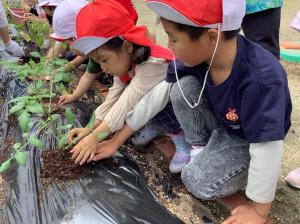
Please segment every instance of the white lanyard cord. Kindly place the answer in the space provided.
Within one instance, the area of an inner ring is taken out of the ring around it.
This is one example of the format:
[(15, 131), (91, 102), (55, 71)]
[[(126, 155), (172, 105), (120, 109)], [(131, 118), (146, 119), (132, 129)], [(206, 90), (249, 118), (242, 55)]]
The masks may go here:
[(211, 66), (218, 47), (220, 37), (221, 33), (221, 27), (219, 23), (218, 28), (218, 35), (216, 45), (214, 49), (212, 57), (207, 70), (205, 76), (202, 88), (200, 92), (200, 94), (198, 98), (198, 101), (192, 105), (187, 99), (183, 92), (182, 88), (180, 84), (178, 76), (176, 63), (175, 60), (175, 55), (173, 55), (173, 61), (175, 72), (176, 80), (178, 84), (180, 91), (184, 99), (191, 109), (193, 109), (199, 105), (201, 100), (202, 95), (205, 88), (208, 74)]

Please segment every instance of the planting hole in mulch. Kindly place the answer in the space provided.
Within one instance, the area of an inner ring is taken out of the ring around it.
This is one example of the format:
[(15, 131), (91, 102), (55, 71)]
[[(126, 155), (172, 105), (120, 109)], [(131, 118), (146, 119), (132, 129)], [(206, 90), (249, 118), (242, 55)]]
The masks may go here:
[(41, 155), (42, 161), (41, 179), (42, 178), (51, 178), (67, 180), (77, 179), (82, 176), (88, 174), (93, 173), (92, 166), (92, 164), (88, 163), (82, 164), (84, 165), (79, 165), (74, 163), (74, 160), (71, 159), (71, 153), (66, 150), (56, 150), (54, 151), (43, 151)]

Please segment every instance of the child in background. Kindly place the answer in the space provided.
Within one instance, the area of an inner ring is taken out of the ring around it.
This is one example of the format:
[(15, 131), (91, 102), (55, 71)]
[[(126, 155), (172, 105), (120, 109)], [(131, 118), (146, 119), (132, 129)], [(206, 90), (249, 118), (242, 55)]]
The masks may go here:
[[(291, 186), (295, 188), (300, 189), (300, 167), (293, 170), (287, 175), (285, 179), (287, 183)], [(296, 16), (292, 21), (291, 23), (291, 27), (297, 31), (300, 32), (300, 11), (299, 11)]]
[(22, 47), (20, 46), (14, 41), (9, 37), (8, 24), (8, 23), (4, 8), (2, 4), (2, 1), (0, 0), (0, 38), (3, 42), (5, 49), (7, 52), (12, 54), (13, 56), (20, 57), (24, 55), (24, 51)]
[(259, 44), (269, 51), (279, 60), (280, 58), (279, 34), (280, 26), (281, 12), (281, 8), (283, 4), (283, 0), (246, 0), (246, 14), (244, 18), (241, 26), (243, 30), (245, 37), (254, 42)]
[[(282, 66), (268, 51), (239, 35), (240, 28), (245, 11), (245, 2), (238, 0), (209, 0), (200, 1), (184, 0), (148, 0), (147, 4), (160, 17), (164, 28), (169, 38), (169, 47), (180, 60), (174, 61), (174, 71), (168, 74), (167, 81), (176, 82), (172, 87), (170, 96), (175, 114), (186, 135), (186, 140), (196, 148), (202, 148), (193, 160), (185, 166), (181, 174), (182, 179), (188, 190), (196, 197), (207, 200), (212, 200), (216, 199), (231, 211), (231, 216), (225, 220), (223, 224), (249, 223), (262, 224), (268, 222), (268, 213), (275, 195), (280, 169), (284, 138), (291, 124), (290, 118), (292, 106), (285, 72)], [(246, 185), (246, 196), (252, 201), (245, 201), (237, 192)]]
[[(54, 16), (54, 23), (53, 27), (55, 32), (54, 34), (49, 36), (59, 41), (63, 40), (68, 36), (75, 39), (76, 29), (75, 24), (76, 20), (76, 16), (80, 8), (82, 8), (81, 4), (77, 4), (74, 6), (71, 1), (67, 1), (61, 5), (63, 6), (58, 7), (57, 11)], [(87, 71), (84, 73), (79, 82), (78, 85), (72, 94), (67, 94), (60, 96), (59, 104), (63, 105), (75, 101), (81, 97), (89, 89), (90, 89), (93, 83), (97, 79), (101, 79), (100, 74), (102, 70), (99, 64), (90, 58), (87, 67)], [(115, 0), (118, 2), (129, 12), (130, 16), (136, 24), (138, 17), (138, 15), (130, 0)], [(68, 70), (77, 66), (81, 63), (87, 58), (83, 55), (79, 55), (72, 61), (66, 66)], [(101, 89), (103, 92), (108, 90), (104, 84)], [(75, 53), (80, 54), (80, 51)], [(68, 7), (71, 10), (67, 10)], [(69, 14), (68, 16), (65, 14)]]
[[(104, 102), (96, 109), (96, 123), (93, 132), (85, 137), (71, 150), (72, 156), (76, 163), (84, 164), (84, 162), (93, 160), (95, 155), (98, 143), (103, 139), (98, 138), (98, 133), (113, 133), (123, 128), (127, 112), (132, 110), (139, 100), (151, 89), (165, 78), (169, 61), (172, 59), (172, 52), (155, 44), (148, 38), (146, 26), (135, 26), (135, 23), (130, 16), (127, 10), (114, 0), (108, 0), (106, 1), (97, 1), (86, 6), (78, 13), (76, 25), (77, 39), (71, 46), (71, 49), (75, 49), (87, 55), (95, 61), (100, 64), (103, 71), (114, 75), (114, 83), (109, 92)], [(75, 129), (70, 133), (70, 137), (79, 136), (85, 133), (89, 133), (89, 130), (79, 129)]]
[[(53, 15), (53, 28), (54, 32), (48, 36), (58, 42), (63, 42), (69, 46), (70, 44), (76, 36), (76, 18), (77, 14), (81, 8), (88, 4), (90, 2), (83, 0), (65, 0), (57, 6)], [(65, 67), (66, 71), (70, 71), (76, 68), (88, 59), (84, 56), (79, 56), (81, 55), (73, 57), (73, 58)]]
[[(48, 21), (51, 26), (52, 26), (53, 19), (53, 15), (55, 10), (58, 5), (64, 1), (65, 0), (39, 0), (38, 8), (39, 7), (41, 7), (45, 13)], [(47, 57), (48, 58), (58, 57), (62, 50), (62, 46), (60, 42), (55, 41), (53, 47), (48, 50)], [(34, 17), (33, 17), (30, 19), (34, 19)], [(35, 19), (39, 19), (38, 17)]]

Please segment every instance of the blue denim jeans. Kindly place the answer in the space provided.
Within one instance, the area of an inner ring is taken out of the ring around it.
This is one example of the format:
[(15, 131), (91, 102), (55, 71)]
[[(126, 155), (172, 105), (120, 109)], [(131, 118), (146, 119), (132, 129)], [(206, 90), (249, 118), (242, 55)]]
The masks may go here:
[[(225, 129), (218, 125), (214, 115), (208, 106), (206, 100), (203, 95), (200, 103), (196, 108), (191, 109), (184, 99), (181, 93), (177, 83), (173, 85), (170, 96), (175, 114), (179, 122), (185, 133), (187, 142), (193, 145), (205, 145), (204, 150), (199, 153), (196, 158), (185, 167), (181, 173), (181, 177), (188, 190), (196, 197), (206, 200), (213, 200), (222, 197), (229, 196), (245, 186), (247, 182), (248, 171), (250, 159), (249, 150), (249, 143), (245, 140), (238, 137), (230, 133)], [(179, 81), (186, 98), (193, 104), (198, 100), (202, 85), (196, 77), (192, 76), (183, 76)]]

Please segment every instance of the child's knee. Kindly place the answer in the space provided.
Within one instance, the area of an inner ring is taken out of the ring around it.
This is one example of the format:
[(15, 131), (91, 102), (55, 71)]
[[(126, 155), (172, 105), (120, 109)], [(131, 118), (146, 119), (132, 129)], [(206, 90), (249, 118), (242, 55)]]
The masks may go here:
[(196, 197), (203, 200), (215, 200), (222, 197), (228, 196), (233, 194), (245, 186), (247, 181), (247, 170), (241, 169), (228, 174), (224, 176), (216, 177), (217, 176), (211, 177), (215, 174), (204, 167), (200, 168), (199, 166), (192, 164), (194, 163), (190, 163), (186, 166), (185, 166), (181, 173), (181, 177), (183, 182), (187, 188), (189, 192), (193, 194)]
[[(190, 90), (190, 87), (196, 85), (198, 86), (199, 85), (201, 89), (201, 87), (199, 81), (196, 77), (190, 75), (182, 77), (179, 81), (180, 85), (180, 86), (182, 89), (184, 93), (185, 93)], [(170, 94), (171, 101), (172, 103), (183, 99), (183, 97), (181, 93), (179, 86), (177, 81), (172, 87)]]
[(215, 199), (213, 187), (208, 183), (207, 176), (203, 171), (199, 169), (195, 166), (191, 164), (187, 164), (189, 165), (185, 166), (181, 173), (181, 178), (183, 182), (187, 188), (188, 191), (196, 197), (200, 199), (207, 200), (213, 200)]

